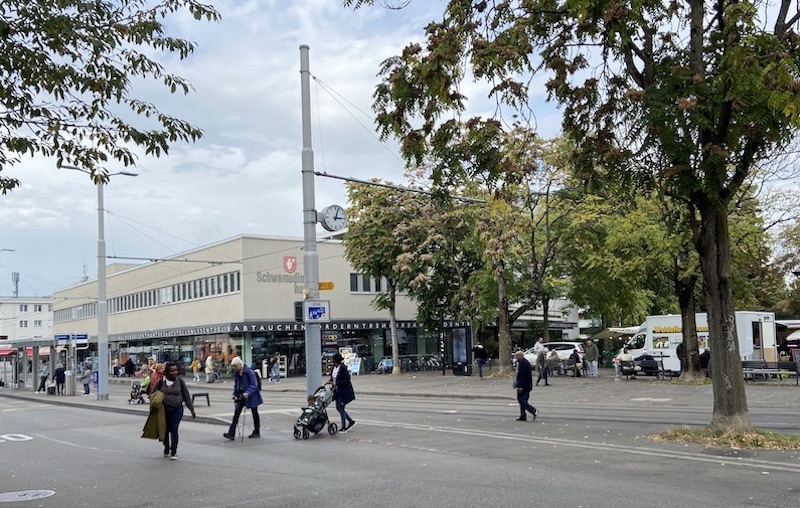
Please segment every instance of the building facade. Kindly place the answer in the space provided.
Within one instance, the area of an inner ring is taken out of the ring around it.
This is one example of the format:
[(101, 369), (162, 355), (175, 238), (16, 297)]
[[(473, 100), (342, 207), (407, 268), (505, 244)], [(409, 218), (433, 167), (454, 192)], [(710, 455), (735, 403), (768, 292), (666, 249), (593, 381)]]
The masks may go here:
[(0, 340), (19, 339), (24, 339), (53, 336), (53, 306), (51, 297), (0, 297)]
[[(158, 361), (174, 361), (189, 365), (195, 357), (203, 361), (210, 355), (218, 371), (226, 375), (231, 357), (240, 355), (249, 363), (261, 364), (276, 352), (280, 352), (285, 375), (305, 374), (304, 323), (295, 321), (295, 303), (304, 300), (303, 240), (295, 238), (241, 235), (163, 260), (142, 265), (109, 265), (107, 280), (109, 349), (111, 357), (123, 364), (129, 356), (139, 363), (154, 355)], [(359, 354), (362, 371), (371, 371), (383, 358), (392, 356), (388, 311), (374, 309), (372, 303), (377, 294), (386, 288), (385, 283), (357, 273), (344, 258), (344, 247), (338, 239), (317, 242), (320, 280), (332, 284), (333, 289), (320, 292), (320, 299), (331, 301), (331, 322), (322, 325), (322, 358), (342, 348)], [(77, 285), (54, 294), (54, 335), (86, 335), (93, 341), (97, 333), (97, 280)], [(409, 362), (422, 362), (439, 354), (439, 331), (425, 331), (416, 326), (416, 305), (401, 293), (397, 300), (398, 352)], [(451, 342), (455, 340), (458, 358), (467, 348), (468, 335), (463, 324), (446, 320), (444, 324)]]

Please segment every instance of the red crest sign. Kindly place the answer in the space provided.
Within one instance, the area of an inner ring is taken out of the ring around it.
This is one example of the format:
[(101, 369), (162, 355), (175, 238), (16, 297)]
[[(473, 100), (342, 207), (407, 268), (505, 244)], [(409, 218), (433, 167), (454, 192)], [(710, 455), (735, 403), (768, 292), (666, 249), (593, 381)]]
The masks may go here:
[(284, 270), (288, 273), (294, 273), (297, 267), (297, 262), (296, 257), (292, 256), (284, 256), (283, 261)]

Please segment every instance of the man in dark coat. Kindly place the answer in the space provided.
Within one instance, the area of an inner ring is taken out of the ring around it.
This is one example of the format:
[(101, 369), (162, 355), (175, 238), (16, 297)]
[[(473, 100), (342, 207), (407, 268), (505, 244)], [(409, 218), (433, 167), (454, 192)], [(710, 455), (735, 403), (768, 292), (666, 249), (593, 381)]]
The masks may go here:
[(134, 377), (136, 370), (136, 366), (133, 361), (129, 356), (124, 366), (125, 373), (127, 377)]
[(525, 359), (523, 350), (515, 352), (516, 368), (514, 382), (514, 387), (516, 390), (517, 398), (520, 408), (520, 417), (516, 420), (521, 421), (526, 421), (526, 411), (532, 414), (534, 422), (539, 412), (528, 402), (533, 383), (532, 378), (532, 369), (530, 363)]

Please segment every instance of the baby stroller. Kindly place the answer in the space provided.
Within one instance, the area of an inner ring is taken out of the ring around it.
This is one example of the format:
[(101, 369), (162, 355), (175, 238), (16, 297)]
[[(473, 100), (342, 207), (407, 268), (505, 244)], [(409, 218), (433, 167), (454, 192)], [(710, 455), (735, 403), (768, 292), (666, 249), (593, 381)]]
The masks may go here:
[(129, 404), (135, 402), (138, 404), (142, 404), (146, 402), (143, 396), (142, 392), (141, 381), (138, 379), (134, 379), (131, 384), (131, 388), (130, 395)]
[(335, 435), (338, 431), (338, 425), (329, 421), (326, 409), (333, 399), (333, 389), (331, 385), (323, 385), (316, 390), (313, 396), (313, 401), (307, 406), (302, 409), (302, 413), (294, 425), (294, 439), (308, 439), (312, 431), (316, 435), (324, 428), (326, 423), (329, 435)]

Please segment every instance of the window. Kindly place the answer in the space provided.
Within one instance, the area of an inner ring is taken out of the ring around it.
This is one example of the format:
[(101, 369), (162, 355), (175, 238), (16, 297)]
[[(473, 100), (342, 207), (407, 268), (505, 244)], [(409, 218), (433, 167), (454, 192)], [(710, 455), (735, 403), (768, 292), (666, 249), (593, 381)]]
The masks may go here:
[(19, 309), (20, 312), (27, 312), (28, 310), (28, 305), (26, 304), (20, 304)]
[(350, 276), (350, 291), (353, 292), (358, 292), (359, 290), (358, 283), (359, 275), (355, 273), (351, 273)]
[(42, 312), (43, 310), (43, 305), (39, 304), (35, 304), (34, 307), (34, 311), (37, 312)]
[(42, 326), (42, 320), (34, 320), (34, 328), (41, 328)]
[(28, 321), (26, 320), (21, 320), (19, 323), (19, 327), (22, 328), (27, 328), (28, 326)]

